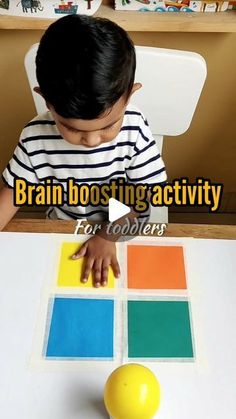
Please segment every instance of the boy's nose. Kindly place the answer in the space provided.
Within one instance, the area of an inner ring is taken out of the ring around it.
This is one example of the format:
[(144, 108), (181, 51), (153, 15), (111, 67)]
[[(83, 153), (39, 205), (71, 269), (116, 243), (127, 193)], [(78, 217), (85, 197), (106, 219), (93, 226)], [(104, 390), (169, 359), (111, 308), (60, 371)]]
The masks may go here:
[(95, 131), (93, 132), (89, 132), (83, 133), (82, 137), (82, 141), (85, 146), (92, 147), (96, 147), (96, 146), (100, 145), (101, 142), (99, 133)]

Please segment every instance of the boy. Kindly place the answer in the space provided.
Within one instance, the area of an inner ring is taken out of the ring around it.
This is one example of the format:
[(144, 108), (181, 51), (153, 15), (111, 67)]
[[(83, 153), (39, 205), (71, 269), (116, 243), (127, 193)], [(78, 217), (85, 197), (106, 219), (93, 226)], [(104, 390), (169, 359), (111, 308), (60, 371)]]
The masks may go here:
[[(42, 184), (49, 176), (56, 183), (61, 183), (65, 188), (67, 178), (74, 178), (78, 184), (82, 182), (103, 184), (111, 179), (123, 178), (133, 184), (143, 182), (149, 185), (165, 182), (166, 178), (165, 168), (147, 123), (142, 114), (128, 103), (132, 94), (141, 87), (141, 83), (134, 83), (135, 68), (136, 64), (134, 45), (124, 30), (109, 20), (84, 16), (75, 15), (61, 18), (49, 27), (41, 39), (36, 59), (36, 73), (39, 86), (34, 90), (45, 99), (48, 111), (32, 120), (23, 130), (19, 142), (12, 159), (3, 173), (3, 179), (7, 186), (0, 191), (0, 231), (18, 210), (13, 203), (13, 195), (14, 179), (23, 178), (29, 183)], [(101, 235), (95, 235), (84, 244), (74, 258), (87, 256), (82, 281), (86, 282), (92, 269), (95, 286), (107, 285), (108, 266), (112, 266), (115, 276), (119, 276), (119, 266), (117, 261), (115, 243), (104, 239)], [(69, 207), (64, 205), (48, 209), (47, 217), (53, 219), (107, 219), (107, 207)]]

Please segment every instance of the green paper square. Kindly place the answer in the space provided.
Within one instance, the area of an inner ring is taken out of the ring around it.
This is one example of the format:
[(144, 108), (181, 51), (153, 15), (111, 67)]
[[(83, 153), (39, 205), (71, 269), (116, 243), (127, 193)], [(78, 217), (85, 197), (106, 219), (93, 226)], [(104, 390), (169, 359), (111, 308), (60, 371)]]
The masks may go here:
[(189, 306), (187, 301), (128, 301), (128, 358), (193, 358), (193, 350), (189, 312)]

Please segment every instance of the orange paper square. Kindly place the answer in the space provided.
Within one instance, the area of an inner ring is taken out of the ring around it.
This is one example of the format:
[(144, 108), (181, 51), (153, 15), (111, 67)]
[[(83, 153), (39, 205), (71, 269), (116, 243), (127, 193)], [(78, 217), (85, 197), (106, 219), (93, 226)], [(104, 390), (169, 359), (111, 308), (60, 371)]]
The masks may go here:
[(183, 248), (180, 246), (157, 246), (129, 245), (128, 248), (128, 288), (137, 289), (186, 289), (186, 281), (184, 261)]

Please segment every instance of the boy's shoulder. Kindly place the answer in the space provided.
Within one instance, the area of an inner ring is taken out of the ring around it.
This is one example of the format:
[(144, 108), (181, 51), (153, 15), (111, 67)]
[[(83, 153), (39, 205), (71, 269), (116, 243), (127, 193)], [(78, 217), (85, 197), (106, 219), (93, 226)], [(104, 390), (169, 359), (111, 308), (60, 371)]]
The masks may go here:
[(132, 104), (128, 104), (125, 111), (124, 124), (127, 123), (128, 120), (130, 126), (131, 125), (137, 125), (141, 124), (146, 121), (145, 117), (140, 109), (136, 106)]
[(59, 134), (56, 127), (56, 124), (50, 112), (51, 111), (45, 111), (45, 112), (36, 116), (25, 125), (21, 133), (20, 140), (20, 142), (25, 143), (26, 143), (31, 139), (36, 139), (41, 136), (45, 135), (49, 136), (51, 135), (55, 135)]
[(53, 119), (52, 115), (50, 111), (44, 111), (46, 112), (37, 115), (31, 120), (26, 124), (24, 128), (32, 127), (37, 126), (51, 125), (53, 126), (55, 125), (55, 121)]

